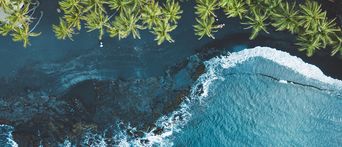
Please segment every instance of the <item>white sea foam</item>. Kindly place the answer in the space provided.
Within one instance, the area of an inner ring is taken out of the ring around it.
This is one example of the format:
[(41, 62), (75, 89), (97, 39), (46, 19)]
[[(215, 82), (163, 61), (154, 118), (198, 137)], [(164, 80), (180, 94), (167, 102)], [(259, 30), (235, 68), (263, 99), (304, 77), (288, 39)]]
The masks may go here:
[(220, 58), (215, 58), (210, 61), (211, 62), (216, 62), (223, 63), (220, 65), (224, 68), (230, 68), (235, 66), (252, 58), (257, 57), (261, 57), (272, 61), (278, 64), (286, 67), (308, 78), (315, 80), (338, 87), (342, 87), (342, 81), (335, 79), (325, 75), (324, 74), (319, 68), (313, 65), (306, 63), (301, 59), (295, 56), (292, 56), (288, 53), (271, 48), (267, 47), (256, 47), (252, 49), (246, 49), (239, 52), (236, 52), (232, 53), (228, 56), (224, 56)]
[(18, 145), (14, 140), (12, 134), (12, 133), (14, 129), (12, 126), (11, 126), (0, 124), (0, 130), (2, 131), (0, 135), (0, 145), (5, 146), (18, 147)]
[(279, 83), (287, 84), (288, 82), (289, 81), (283, 80), (279, 80)]

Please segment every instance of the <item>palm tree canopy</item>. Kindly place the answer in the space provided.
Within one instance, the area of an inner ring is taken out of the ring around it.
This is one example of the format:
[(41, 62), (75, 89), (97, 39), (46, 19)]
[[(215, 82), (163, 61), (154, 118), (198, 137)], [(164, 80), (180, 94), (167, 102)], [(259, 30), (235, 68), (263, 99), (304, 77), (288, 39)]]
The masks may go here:
[(209, 17), (216, 17), (215, 13), (213, 12), (219, 8), (218, 5), (218, 4), (217, 0), (196, 0), (196, 4), (197, 3), (195, 7), (196, 11), (195, 13), (202, 19), (207, 19)]
[(158, 4), (158, 3), (153, 0), (151, 2), (142, 8), (141, 17), (142, 20), (145, 25), (146, 23), (149, 29), (150, 29), (155, 25), (159, 23), (160, 19), (159, 17), (163, 14), (162, 13), (161, 9)]
[(295, 8), (295, 3), (292, 4), (292, 5), (287, 2), (280, 4), (279, 9), (275, 9), (275, 10), (271, 12), (271, 18), (273, 21), (272, 25), (277, 28), (277, 31), (289, 30), (291, 33), (295, 33), (298, 32), (299, 28), (299, 24), (298, 22), (299, 18), (298, 13), (299, 13)]
[(23, 28), (19, 29), (14, 29), (16, 30), (12, 35), (13, 38), (12, 38), (15, 42), (19, 41), (23, 42), (24, 47), (27, 47), (29, 44), (30, 46), (29, 37), (35, 37), (40, 35), (42, 33), (37, 33), (31, 32), (30, 33), (29, 26), (24, 25)]
[(207, 36), (211, 38), (215, 39), (214, 35), (212, 34), (218, 31), (217, 29), (219, 28), (218, 26), (214, 24), (215, 20), (213, 17), (211, 17), (207, 19), (202, 20), (204, 19), (196, 19), (197, 23), (198, 24), (194, 25), (195, 30), (195, 34), (200, 37), (198, 38), (200, 39), (205, 36)]
[(250, 39), (255, 39), (259, 33), (260, 31), (264, 31), (264, 32), (268, 33), (267, 29), (266, 28), (268, 24), (265, 23), (265, 22), (268, 17), (266, 14), (263, 14), (262, 16), (261, 12), (258, 11), (254, 9), (253, 12), (252, 17), (248, 16), (246, 16), (246, 17), (248, 21), (246, 23), (242, 23), (247, 25), (249, 26), (244, 29), (252, 29), (252, 36), (251, 34)]
[(177, 22), (181, 17), (182, 16), (180, 16), (183, 12), (180, 7), (179, 3), (174, 1), (175, 0), (168, 0), (166, 3), (165, 7), (164, 5), (163, 13), (165, 16), (167, 20), (171, 21), (171, 22), (176, 24)]
[(170, 25), (170, 23), (169, 23), (165, 20), (161, 21), (163, 22), (159, 22), (153, 30), (152, 33), (155, 34), (156, 38), (155, 39), (158, 43), (158, 45), (162, 44), (165, 40), (169, 42), (174, 42), (174, 41), (169, 33), (173, 31), (175, 28), (176, 30), (177, 25)]
[(228, 17), (236, 17), (238, 16), (241, 20), (243, 16), (247, 11), (244, 1), (238, 0), (229, 0), (230, 2), (230, 3), (224, 6), (224, 11)]
[(62, 39), (65, 40), (66, 38), (70, 38), (68, 39), (72, 40), (72, 37), (74, 33), (74, 31), (71, 27), (70, 28), (67, 24), (63, 19), (59, 18), (60, 20), (60, 24), (58, 25), (54, 25), (52, 26), (54, 33), (55, 31), (55, 35), (58, 39)]
[(320, 24), (321, 20), (325, 19), (326, 17), (326, 12), (321, 10), (321, 5), (314, 1), (305, 1), (307, 2), (303, 5), (300, 5), (301, 10), (301, 14), (299, 17), (300, 19), (299, 24), (305, 26), (303, 27), (307, 30), (311, 29), (312, 30), (317, 30), (317, 28)]

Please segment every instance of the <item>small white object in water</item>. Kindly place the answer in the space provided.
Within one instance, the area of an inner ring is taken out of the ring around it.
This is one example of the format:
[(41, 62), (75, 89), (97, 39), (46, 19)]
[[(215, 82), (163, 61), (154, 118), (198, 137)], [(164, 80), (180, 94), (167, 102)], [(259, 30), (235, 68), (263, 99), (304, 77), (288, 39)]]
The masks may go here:
[(58, 7), (57, 9), (57, 13), (61, 13), (61, 11)]
[(287, 84), (288, 82), (289, 81), (283, 80), (279, 80), (279, 83)]
[(102, 48), (104, 46), (102, 41), (100, 41), (100, 48)]

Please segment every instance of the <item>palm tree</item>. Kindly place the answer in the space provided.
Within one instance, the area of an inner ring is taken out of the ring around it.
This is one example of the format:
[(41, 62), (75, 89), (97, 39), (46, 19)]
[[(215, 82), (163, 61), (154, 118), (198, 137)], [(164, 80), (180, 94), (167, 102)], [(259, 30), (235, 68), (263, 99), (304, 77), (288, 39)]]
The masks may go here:
[(299, 35), (297, 40), (299, 41), (295, 44), (299, 46), (298, 50), (299, 49), (301, 51), (306, 51), (306, 55), (310, 57), (311, 56), (312, 56), (317, 49), (321, 48), (322, 45), (321, 44), (318, 38), (313, 38), (309, 36), (307, 36)]
[(13, 34), (11, 34), (13, 38), (12, 38), (15, 42), (19, 41), (23, 42), (23, 46), (26, 48), (30, 43), (29, 41), (29, 37), (35, 37), (40, 35), (42, 33), (38, 33), (30, 32), (29, 27), (30, 26), (24, 25), (23, 24), (22, 28), (16, 28)]
[(174, 1), (175, 0), (168, 0), (164, 6), (163, 13), (165, 15), (166, 19), (172, 22), (173, 23), (177, 24), (177, 21), (182, 17), (180, 16), (183, 12), (180, 8), (180, 7), (179, 3)]
[(54, 25), (52, 26), (56, 37), (59, 39), (63, 39), (63, 40), (67, 38), (70, 38), (68, 39), (73, 40), (72, 37), (75, 32), (74, 32), (73, 28), (68, 26), (68, 25), (63, 19), (59, 18), (60, 22), (61, 23), (57, 26), (58, 25)]
[(95, 30), (98, 30), (99, 32), (99, 40), (101, 40), (104, 34), (104, 30), (105, 28), (108, 24), (109, 19), (107, 15), (103, 14), (100, 10), (100, 13), (97, 13), (96, 11), (92, 11), (89, 13), (82, 19), (86, 21), (85, 27), (89, 30), (86, 32), (91, 32)]
[(321, 20), (317, 30), (307, 30), (305, 34), (313, 37), (318, 39), (321, 43), (322, 41), (322, 47), (325, 48), (327, 44), (332, 44), (333, 42), (333, 38), (331, 38), (337, 35), (335, 34), (339, 31), (340, 31), (336, 26), (335, 20), (330, 20), (330, 21), (326, 18), (322, 20)]
[(121, 13), (125, 12), (128, 9), (130, 9), (132, 1), (130, 0), (109, 0), (108, 3), (111, 10), (115, 10)]
[(295, 9), (296, 5), (295, 3), (291, 5), (287, 2), (283, 3), (280, 3), (280, 4), (279, 8), (271, 12), (271, 18), (273, 21), (272, 25), (277, 28), (277, 31), (289, 30), (291, 33), (295, 33), (298, 32), (299, 28), (299, 24), (298, 21), (299, 17), (298, 15), (298, 11)]
[(116, 28), (119, 31), (112, 30), (114, 34), (112, 34), (112, 36), (116, 36), (115, 34), (116, 32), (119, 37), (119, 39), (124, 38), (125, 38), (130, 34), (132, 33), (134, 39), (135, 38), (139, 38), (140, 40), (140, 35), (139, 30), (141, 30), (145, 28), (137, 23), (140, 19), (139, 15), (133, 13), (129, 10), (125, 13), (120, 13), (120, 14), (115, 20), (112, 27)]
[(8, 16), (7, 20), (14, 26), (19, 26), (27, 24), (31, 21), (31, 19), (29, 15), (27, 15), (29, 10), (29, 5), (25, 5), (20, 9), (15, 9), (11, 10), (13, 11), (10, 16)]
[(206, 19), (196, 19), (196, 20), (198, 24), (194, 25), (195, 33), (195, 34), (200, 37), (199, 38), (200, 40), (203, 36), (207, 36), (213, 39), (215, 39), (214, 35), (212, 34), (218, 31), (216, 30), (220, 27), (219, 26), (214, 24), (215, 20), (213, 17), (210, 17)]
[(320, 5), (316, 2), (312, 1), (306, 1), (305, 5), (300, 5), (301, 10), (301, 14), (299, 17), (299, 24), (301, 25), (307, 30), (311, 29), (312, 30), (317, 30), (317, 29), (320, 24), (321, 20), (324, 20), (326, 17), (326, 13), (325, 11), (323, 12)]
[(170, 23), (168, 23), (168, 21), (164, 19), (165, 20), (163, 20), (156, 25), (153, 29), (152, 33), (155, 34), (156, 38), (155, 39), (158, 43), (158, 45), (162, 44), (165, 40), (172, 43), (173, 41), (174, 43), (174, 41), (170, 35), (169, 33), (173, 31), (175, 28), (176, 30), (177, 25), (170, 25)]
[(80, 13), (71, 13), (69, 14), (64, 16), (65, 19), (67, 23), (68, 24), (72, 27), (74, 27), (78, 30), (82, 29), (81, 28), (81, 23), (82, 13), (78, 12)]
[(195, 13), (203, 20), (209, 17), (216, 17), (215, 13), (213, 12), (218, 9), (218, 4), (217, 0), (196, 0), (196, 4), (197, 3), (195, 7), (196, 11)]
[(157, 24), (161, 21), (160, 17), (162, 14), (161, 8), (159, 7), (158, 3), (153, 0), (151, 2), (144, 7), (142, 8), (141, 17), (142, 20), (144, 24), (147, 24), (148, 28), (151, 29), (152, 29), (153, 26)]
[(260, 31), (265, 31), (263, 32), (270, 33), (266, 30), (266, 26), (269, 25), (265, 23), (266, 19), (268, 18), (266, 14), (262, 15), (261, 16), (260, 12), (254, 9), (253, 10), (253, 14), (252, 12), (253, 17), (246, 16), (246, 18), (249, 20), (245, 23), (241, 23), (244, 24), (249, 25), (246, 29), (252, 29), (252, 36), (251, 34), (250, 39), (255, 39)]
[(228, 17), (235, 17), (239, 16), (239, 17), (241, 20), (243, 16), (247, 11), (247, 10), (245, 6), (245, 3), (243, 1), (237, 0), (230, 0), (230, 4), (225, 6), (224, 9), (225, 12)]
[(64, 10), (62, 11), (66, 14), (71, 14), (77, 12), (75, 13), (80, 13), (82, 11), (83, 7), (81, 4), (81, 0), (64, 0), (60, 2), (59, 3), (61, 10)]

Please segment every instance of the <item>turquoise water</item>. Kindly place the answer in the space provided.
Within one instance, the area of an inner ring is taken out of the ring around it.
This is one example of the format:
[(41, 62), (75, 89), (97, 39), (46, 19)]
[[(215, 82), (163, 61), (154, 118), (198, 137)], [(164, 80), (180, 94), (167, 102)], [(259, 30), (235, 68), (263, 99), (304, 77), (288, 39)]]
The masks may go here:
[[(192, 116), (188, 123), (180, 132), (175, 134), (174, 141), (175, 146), (340, 146), (342, 143), (342, 97), (311, 87), (279, 81), (274, 78), (283, 79), (287, 76), (300, 79), (304, 77), (271, 61), (260, 58), (256, 58), (248, 60), (244, 63), (233, 68), (225, 69), (219, 68), (215, 70), (215, 74), (221, 78), (212, 82), (209, 89), (207, 97), (197, 106), (193, 106), (190, 112)], [(301, 83), (305, 80), (298, 80), (297, 83)], [(274, 77), (270, 78), (264, 74)]]

